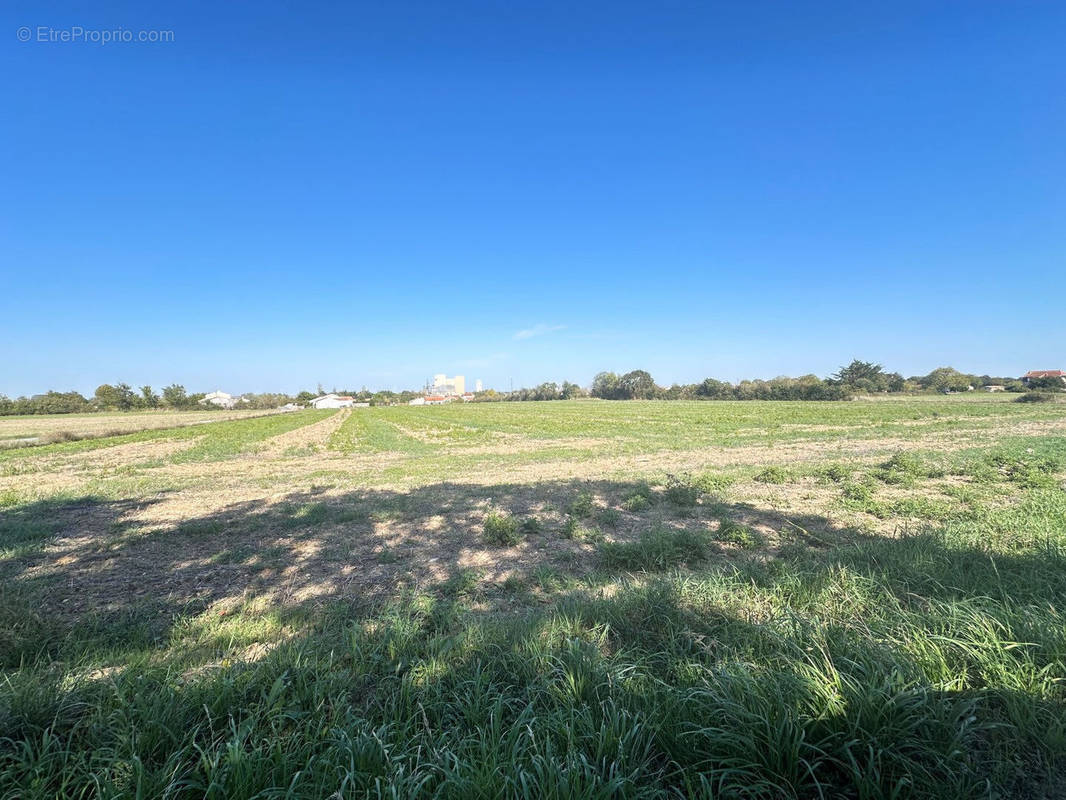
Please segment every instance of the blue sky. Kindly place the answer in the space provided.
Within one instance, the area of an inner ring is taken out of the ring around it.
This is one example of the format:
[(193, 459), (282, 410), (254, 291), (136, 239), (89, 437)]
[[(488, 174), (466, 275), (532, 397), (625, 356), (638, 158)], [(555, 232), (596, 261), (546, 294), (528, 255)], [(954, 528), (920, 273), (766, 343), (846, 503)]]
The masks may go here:
[[(0, 125), (0, 393), (13, 395), (118, 381), (244, 391), (416, 386), (434, 372), (460, 373), (499, 388), (566, 379), (587, 384), (598, 370), (648, 369), (660, 383), (830, 372), (856, 356), (914, 375), (948, 363), (968, 371), (1016, 375), (1035, 368), (1066, 368), (1066, 5), (1060, 2), (842, 3), (199, 3), (7, 3), (3, 10), (4, 125)], [(38, 30), (173, 30), (172, 43), (41, 42)]]

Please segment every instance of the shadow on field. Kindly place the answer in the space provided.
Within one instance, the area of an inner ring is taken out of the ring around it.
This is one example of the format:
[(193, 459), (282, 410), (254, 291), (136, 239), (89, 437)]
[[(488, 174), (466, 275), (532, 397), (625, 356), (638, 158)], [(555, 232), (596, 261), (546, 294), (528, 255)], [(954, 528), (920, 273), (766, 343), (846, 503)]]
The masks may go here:
[[(362, 601), (388, 599), (401, 587), (425, 587), (445, 582), (464, 572), (487, 585), (545, 568), (586, 576), (600, 564), (597, 554), (601, 540), (627, 542), (652, 529), (709, 530), (726, 518), (762, 531), (766, 541), (786, 537), (819, 546), (855, 535), (817, 517), (785, 519), (747, 505), (719, 503), (706, 496), (699, 504), (676, 506), (641, 482), (561, 481), (521, 485), (477, 485), (442, 483), (406, 491), (370, 490), (338, 494), (315, 490), (293, 492), (279, 498), (239, 502), (208, 514), (174, 517), (182, 509), (168, 509), (166, 496), (138, 502), (86, 497), (68, 501), (47, 500), (0, 511), (0, 570), (7, 578), (39, 591), (44, 608), (70, 617), (117, 611), (148, 601), (167, 614), (230, 599), (252, 600), (265, 596), (282, 605), (337, 597)], [(486, 516), (493, 512), (510, 516), (518, 527), (514, 544), (492, 541), (485, 533)], [(640, 511), (624, 511), (625, 500), (640, 494), (653, 500)], [(724, 556), (741, 552), (725, 541), (712, 547)]]
[[(207, 514), (174, 518), (166, 496), (135, 502), (85, 497), (68, 501), (49, 500), (0, 510), (0, 576), (38, 609), (67, 623), (91, 617), (104, 626), (108, 619), (147, 618), (162, 636), (173, 619), (219, 605), (223, 612), (245, 602), (262, 601), (279, 608), (313, 606), (335, 600), (374, 605), (412, 588), (495, 596), (536, 576), (605, 579), (624, 572), (661, 572), (687, 566), (733, 570), (772, 558), (814, 560), (818, 567), (805, 572), (808, 591), (833, 578), (836, 569), (877, 569), (878, 559), (897, 566), (882, 576), (913, 596), (946, 600), (981, 592), (1010, 575), (1022, 576), (1014, 590), (1027, 597), (1052, 588), (1023, 577), (1047, 571), (1040, 554), (990, 557), (986, 551), (931, 543), (929, 534), (899, 538), (866, 535), (815, 515), (791, 516), (745, 504), (724, 503), (708, 495), (672, 503), (667, 492), (635, 481), (556, 481), (531, 484), (478, 485), (442, 483), (406, 491), (369, 490), (340, 494), (311, 489), (273, 499), (241, 502)], [(496, 544), (485, 535), (486, 516), (493, 512), (511, 516), (518, 527), (514, 544)], [(648, 532), (695, 533), (696, 551), (675, 548), (669, 537), (653, 542), (650, 555), (639, 548)], [(776, 581), (774, 570), (758, 569), (750, 579), (757, 584)], [(639, 496), (652, 499), (643, 510), (629, 512), (627, 501)], [(719, 535), (727, 525), (752, 534), (746, 539)], [(915, 560), (914, 570), (899, 564), (901, 557)]]
[[(300, 785), (294, 796), (329, 797), (343, 775), (353, 796), (383, 780), (409, 796), (450, 781), (445, 796), (518, 796), (518, 780), (528, 796), (581, 796), (573, 787), (601, 787), (604, 798), (667, 786), (677, 795), (888, 797), (901, 786), (934, 787), (933, 797), (979, 796), (991, 778), (1011, 796), (1050, 796), (1062, 774), (1054, 759), (1066, 751), (1060, 698), (1062, 634), (1047, 623), (1066, 600), (1066, 568), (1053, 551), (994, 554), (935, 530), (899, 538), (868, 536), (818, 516), (788, 517), (759, 508), (624, 482), (557, 481), (525, 485), (438, 484), (407, 491), (296, 492), (171, 521), (164, 496), (142, 504), (95, 499), (29, 504), (0, 511), (0, 579), (24, 591), (22, 663), (33, 664), (79, 652), (121, 664), (102, 680), (75, 681), (54, 690), (33, 684), (0, 712), (9, 741), (27, 743), (79, 730), (76, 754), (121, 752), (163, 783), (179, 772), (192, 792), (210, 781), (222, 795), (247, 796)], [(164, 647), (154, 661), (123, 664), (116, 651), (144, 649), (206, 609), (221, 614), (248, 601), (306, 622), (276, 647), (241, 655), (242, 638), (218, 625), (203, 669)], [(491, 544), (484, 534), (489, 511), (540, 522), (514, 545)], [(78, 628), (79, 649), (60, 643), (39, 648), (48, 630), (24, 630), (51, 615)], [(86, 756), (85, 765), (63, 763), (64, 780), (90, 787), (98, 765)], [(760, 536), (761, 549), (720, 537), (727, 522)], [(598, 593), (596, 585), (638, 571), (647, 556), (651, 574)], [(265, 766), (222, 770), (232, 752)], [(700, 568), (691, 582), (669, 579), (686, 565)], [(505, 614), (518, 592), (521, 613)], [(161, 745), (144, 732), (168, 731)], [(248, 743), (274, 741), (262, 754)], [(149, 782), (145, 797), (163, 793)]]

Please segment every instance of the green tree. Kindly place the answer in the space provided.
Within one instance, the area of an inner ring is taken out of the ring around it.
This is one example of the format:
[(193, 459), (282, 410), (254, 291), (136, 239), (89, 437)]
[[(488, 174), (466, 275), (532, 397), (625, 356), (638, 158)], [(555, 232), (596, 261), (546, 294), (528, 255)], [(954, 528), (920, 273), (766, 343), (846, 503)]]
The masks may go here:
[(711, 378), (706, 378), (695, 388), (694, 393), (697, 397), (709, 399), (723, 400), (736, 398), (735, 388), (729, 383)]
[(941, 392), (951, 392), (966, 391), (974, 384), (975, 376), (966, 375), (951, 367), (942, 367), (934, 370), (919, 380), (923, 388)]
[(116, 385), (103, 384), (96, 389), (94, 396), (95, 405), (100, 409), (121, 410), (129, 410), (137, 405), (137, 396), (129, 385), (124, 383), (120, 383)]
[(74, 391), (62, 393), (53, 391), (49, 391), (43, 395), (36, 396), (30, 401), (33, 406), (32, 413), (47, 414), (81, 413), (91, 411), (92, 407), (88, 400), (79, 393)]
[(162, 391), (162, 400), (165, 405), (170, 408), (175, 409), (187, 408), (190, 402), (185, 390), (184, 386), (175, 383), (165, 387)]
[(155, 393), (150, 385), (146, 385), (141, 387), (140, 386), (141, 398), (141, 403), (147, 408), (157, 408), (161, 398)]
[(578, 385), (564, 380), (560, 392), (561, 399), (572, 399), (585, 396), (584, 390)]
[(618, 399), (619, 383), (619, 378), (617, 374), (604, 371), (597, 374), (593, 381), (591, 389), (591, 396), (603, 399)]
[(628, 399), (651, 399), (659, 395), (659, 388), (646, 370), (634, 370), (620, 377), (618, 382), (620, 395)]
[(866, 362), (856, 359), (848, 365), (843, 367), (832, 377), (838, 382), (851, 385), (858, 385), (862, 382), (876, 380), (884, 373), (881, 365), (871, 362)]
[(1066, 391), (1066, 386), (1061, 377), (1053, 376), (1046, 376), (1048, 377), (1032, 378), (1028, 380), (1027, 387), (1032, 390), (1037, 390), (1059, 392)]

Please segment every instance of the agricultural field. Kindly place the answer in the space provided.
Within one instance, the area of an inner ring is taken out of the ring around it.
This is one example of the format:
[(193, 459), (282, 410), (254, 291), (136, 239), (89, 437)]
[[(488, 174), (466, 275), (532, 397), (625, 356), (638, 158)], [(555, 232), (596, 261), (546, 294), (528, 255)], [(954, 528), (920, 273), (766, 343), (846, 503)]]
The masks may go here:
[[(1066, 404), (1018, 404), (1005, 397), (951, 397), (840, 402), (549, 402), (354, 409), (114, 428), (120, 434), (0, 450), (0, 797), (745, 797), (1066, 797)], [(39, 431), (73, 421), (0, 420), (0, 436)]]
[(0, 417), (0, 449), (7, 447), (43, 444), (120, 435), (145, 430), (154, 430), (266, 415), (279, 412), (266, 410), (219, 410), (205, 411), (153, 411)]

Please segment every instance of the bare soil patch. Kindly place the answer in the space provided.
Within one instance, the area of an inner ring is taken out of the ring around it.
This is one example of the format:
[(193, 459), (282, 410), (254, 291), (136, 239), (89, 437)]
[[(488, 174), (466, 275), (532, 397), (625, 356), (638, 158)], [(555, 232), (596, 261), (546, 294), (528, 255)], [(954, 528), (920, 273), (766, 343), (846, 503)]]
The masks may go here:
[(267, 440), (259, 451), (249, 455), (258, 458), (268, 458), (287, 455), (289, 451), (305, 449), (325, 448), (332, 434), (339, 428), (352, 412), (352, 409), (340, 409), (338, 412), (322, 420), (273, 437)]

